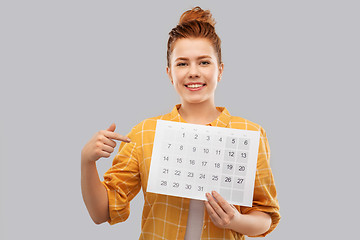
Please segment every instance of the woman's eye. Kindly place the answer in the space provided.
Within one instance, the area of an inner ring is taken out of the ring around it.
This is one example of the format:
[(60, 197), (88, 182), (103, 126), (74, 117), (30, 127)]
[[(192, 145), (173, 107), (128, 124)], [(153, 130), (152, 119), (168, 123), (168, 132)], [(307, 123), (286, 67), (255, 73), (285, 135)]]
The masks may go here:
[(186, 66), (186, 63), (178, 63), (177, 66)]
[(208, 61), (203, 61), (202, 60), (201, 65), (207, 65), (211, 63)]

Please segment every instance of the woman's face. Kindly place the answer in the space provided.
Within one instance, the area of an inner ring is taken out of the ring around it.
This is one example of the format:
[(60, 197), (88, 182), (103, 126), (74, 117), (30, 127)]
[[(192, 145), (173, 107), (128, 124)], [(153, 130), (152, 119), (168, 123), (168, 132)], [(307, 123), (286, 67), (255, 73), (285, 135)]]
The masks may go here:
[(177, 40), (170, 58), (170, 67), (167, 67), (167, 73), (170, 79), (181, 99), (182, 104), (189, 103), (202, 103), (207, 102), (214, 104), (214, 95), (217, 84), (220, 80), (223, 69), (223, 63), (219, 64), (217, 61), (217, 56), (210, 41), (204, 38), (186, 38)]

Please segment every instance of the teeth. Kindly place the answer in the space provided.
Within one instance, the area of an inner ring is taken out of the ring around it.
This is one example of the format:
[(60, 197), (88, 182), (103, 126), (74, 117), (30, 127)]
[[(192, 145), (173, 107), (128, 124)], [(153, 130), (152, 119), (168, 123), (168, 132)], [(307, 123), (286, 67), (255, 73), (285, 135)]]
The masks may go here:
[(203, 86), (202, 84), (190, 84), (192, 85), (187, 85), (188, 88), (197, 88)]

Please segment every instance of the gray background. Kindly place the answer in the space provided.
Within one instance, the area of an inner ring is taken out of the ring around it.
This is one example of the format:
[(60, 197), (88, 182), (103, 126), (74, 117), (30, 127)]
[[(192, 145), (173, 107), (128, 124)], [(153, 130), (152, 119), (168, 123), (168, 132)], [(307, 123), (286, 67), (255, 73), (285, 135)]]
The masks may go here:
[[(118, 125), (117, 132), (125, 134), (136, 124), (145, 118), (167, 113), (179, 100), (165, 73), (167, 33), (175, 26), (182, 12), (196, 5), (211, 10), (217, 22), (217, 30), (223, 42), (224, 75), (216, 94), (216, 105), (227, 107), (231, 114), (244, 117), (262, 125), (267, 132), (272, 152), (271, 164), (275, 178), (281, 209), (282, 219), (277, 229), (266, 238), (275, 240), (300, 239), (355, 239), (357, 234), (359, 192), (357, 182), (359, 130), (358, 97), (360, 43), (359, 24), (359, 1), (304, 0), (300, 1), (177, 1), (99, 1), (87, 0), (37, 1), (0, 1), (0, 104), (1, 108), (0, 127), (0, 176), (1, 180), (0, 239), (7, 239), (106, 239), (137, 239), (139, 235), (143, 198), (141, 192), (132, 202), (131, 215), (127, 222), (111, 226), (104, 224), (97, 226), (91, 220), (83, 203), (80, 188), (80, 150), (96, 131), (107, 128), (113, 121)], [(112, 158), (98, 161), (98, 168), (101, 175), (111, 166)]]

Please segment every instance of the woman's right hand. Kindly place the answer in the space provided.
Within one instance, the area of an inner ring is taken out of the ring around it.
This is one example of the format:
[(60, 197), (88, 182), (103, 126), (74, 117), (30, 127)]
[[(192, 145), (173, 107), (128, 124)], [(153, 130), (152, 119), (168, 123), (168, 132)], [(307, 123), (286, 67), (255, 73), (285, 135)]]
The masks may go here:
[(81, 154), (81, 162), (94, 162), (103, 157), (108, 158), (114, 150), (116, 146), (116, 142), (113, 140), (128, 142), (132, 141), (127, 137), (114, 132), (117, 126), (113, 123), (107, 130), (102, 130), (96, 133), (90, 140), (83, 148)]

